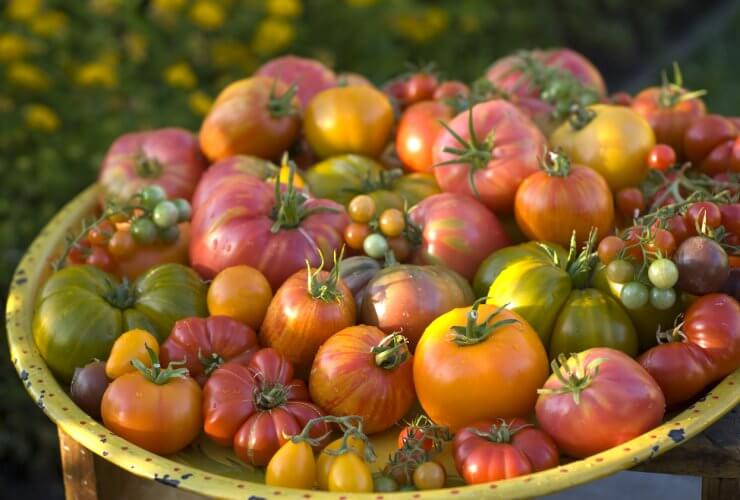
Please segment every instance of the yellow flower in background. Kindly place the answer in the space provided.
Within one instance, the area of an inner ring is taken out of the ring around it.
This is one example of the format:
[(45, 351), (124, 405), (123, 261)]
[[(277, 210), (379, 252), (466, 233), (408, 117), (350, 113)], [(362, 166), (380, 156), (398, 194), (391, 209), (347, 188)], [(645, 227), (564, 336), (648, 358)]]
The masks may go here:
[(220, 39), (214, 41), (210, 47), (210, 57), (213, 64), (219, 68), (224, 68), (243, 65), (254, 61), (254, 56), (247, 45), (235, 40), (230, 40)]
[(39, 36), (49, 38), (62, 34), (66, 29), (68, 21), (66, 14), (60, 11), (48, 11), (40, 14), (30, 21), (30, 28), (33, 33)]
[(132, 61), (136, 63), (140, 62), (147, 58), (148, 44), (146, 37), (138, 33), (129, 33), (123, 36), (123, 42), (124, 48), (130, 59)]
[(101, 15), (108, 16), (116, 14), (124, 0), (89, 0), (90, 9), (94, 12)]
[(24, 38), (14, 33), (4, 33), (0, 35), (0, 62), (7, 62), (20, 59), (22, 58), (30, 52), (30, 47)]
[(212, 0), (197, 0), (190, 9), (189, 15), (194, 24), (205, 30), (214, 30), (219, 28), (223, 25), (225, 18), (225, 12), (222, 6), (218, 3)]
[(399, 34), (417, 43), (424, 43), (430, 41), (441, 33), (447, 28), (449, 21), (449, 15), (444, 9), (431, 7), (417, 13), (409, 14), (402, 14), (396, 17), (394, 21), (394, 27)]
[(460, 17), (460, 25), (463, 32), (468, 33), (472, 33), (477, 32), (480, 28), (480, 20), (476, 16), (469, 14), (465, 14)]
[(266, 10), (269, 15), (280, 17), (286, 17), (290, 18), (298, 16), (301, 14), (303, 9), (300, 0), (267, 0), (265, 6)]
[(212, 98), (203, 92), (199, 90), (190, 93), (188, 100), (188, 104), (193, 113), (199, 116), (205, 116), (210, 110), (213, 102)]
[(26, 124), (30, 129), (48, 132), (52, 132), (58, 129), (61, 123), (60, 119), (54, 111), (47, 106), (39, 104), (32, 104), (25, 107), (23, 111), (24, 120)]
[(75, 80), (78, 85), (89, 87), (96, 87), (111, 88), (116, 86), (118, 82), (117, 73), (115, 67), (110, 64), (103, 62), (91, 62), (80, 67), (75, 74)]
[(264, 56), (273, 54), (287, 47), (293, 40), (295, 36), (295, 28), (289, 23), (279, 18), (267, 18), (258, 24), (252, 43), (253, 50), (259, 55)]
[(9, 0), (5, 10), (6, 16), (10, 19), (16, 21), (27, 21), (31, 19), (41, 10), (42, 4), (41, 0)]
[(11, 84), (24, 88), (34, 90), (42, 90), (47, 89), (50, 85), (50, 80), (40, 68), (34, 65), (22, 62), (15, 62), (10, 65), (7, 70), (7, 77)]
[(354, 7), (368, 7), (373, 5), (378, 2), (376, 1), (378, 0), (345, 0), (345, 1), (349, 6)]
[(172, 65), (166, 68), (163, 73), (164, 79), (168, 85), (172, 87), (189, 89), (195, 87), (197, 83), (197, 78), (192, 69), (187, 63), (181, 62)]
[(152, 8), (162, 13), (166, 13), (173, 14), (179, 12), (187, 4), (187, 0), (152, 0)]

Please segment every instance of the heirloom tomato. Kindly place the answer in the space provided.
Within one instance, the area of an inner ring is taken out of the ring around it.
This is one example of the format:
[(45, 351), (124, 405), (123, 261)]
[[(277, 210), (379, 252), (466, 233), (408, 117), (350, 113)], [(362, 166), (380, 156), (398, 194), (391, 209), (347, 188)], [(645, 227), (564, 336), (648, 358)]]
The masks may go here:
[(106, 375), (111, 379), (115, 379), (122, 375), (136, 370), (135, 366), (131, 363), (135, 358), (145, 365), (150, 362), (149, 350), (159, 357), (160, 348), (158, 340), (150, 333), (141, 329), (132, 329), (119, 336), (114, 343), (106, 363)]
[(295, 95), (295, 89), (282, 81), (262, 76), (253, 76), (230, 84), (219, 94), (204, 121), (199, 134), (200, 145), (204, 153), (212, 162), (239, 154), (252, 155), (267, 159), (275, 159), (280, 157), (298, 137), (301, 123), (299, 110), (300, 104)]
[(593, 348), (567, 357), (562, 356), (560, 366), (553, 361), (553, 373), (540, 391), (536, 406), (536, 417), (541, 428), (553, 438), (559, 449), (574, 458), (583, 458), (616, 446), (640, 435), (660, 424), (665, 412), (665, 399), (660, 388), (647, 371), (629, 356), (617, 350), (606, 348)]
[[(134, 280), (152, 268), (161, 265), (172, 263), (187, 265), (189, 260), (188, 249), (190, 238), (190, 223), (184, 222), (177, 225), (179, 233), (176, 241), (172, 242), (159, 241), (148, 245), (138, 245), (133, 241), (134, 247), (125, 255), (120, 257), (113, 254), (113, 265), (112, 274), (130, 280)], [(109, 251), (118, 233), (130, 235), (131, 228), (129, 223), (120, 223), (109, 245)]]
[(207, 297), (209, 313), (215, 316), (221, 315), (230, 317), (244, 324), (257, 332), (262, 324), (268, 307), (273, 297), (272, 289), (265, 276), (256, 269), (245, 265), (240, 265), (226, 268), (219, 272), (212, 281), (208, 290)]
[(419, 172), (432, 172), (434, 163), (433, 154), (433, 147), (436, 139), (443, 127), (439, 121), (447, 122), (455, 116), (454, 109), (446, 103), (439, 101), (423, 101), (415, 104), (406, 109), (401, 116), (396, 137), (396, 153), (407, 170)]
[(224, 184), (239, 182), (244, 176), (253, 177), (266, 181), (277, 176), (280, 170), (278, 166), (271, 162), (254, 156), (236, 155), (213, 163), (203, 175), (192, 198), (192, 206), (194, 211), (210, 197), (212, 191), (217, 190)]
[(447, 477), (446, 471), (440, 463), (433, 461), (426, 461), (417, 466), (413, 473), (412, 477), (414, 486), (420, 490), (425, 490), (438, 489), (444, 487)]
[(508, 418), (478, 422), (457, 432), (453, 441), (453, 455), (457, 471), (469, 485), (496, 481), (543, 470), (557, 466), (559, 462), (559, 452), (553, 440), (544, 432), (534, 427), (521, 418)]
[(683, 146), (686, 158), (706, 174), (712, 175), (724, 172), (740, 172), (740, 126), (729, 119), (719, 115), (707, 115), (693, 121), (686, 130), (683, 140)]
[(368, 465), (361, 457), (352, 452), (348, 452), (336, 457), (329, 470), (327, 480), (327, 489), (331, 492), (346, 492), (369, 493), (373, 491), (374, 484), (372, 474)]
[(546, 148), (546, 140), (534, 123), (513, 105), (503, 100), (497, 99), (478, 104), (454, 117), (437, 136), (433, 149), (434, 171), (437, 180), (443, 191), (475, 197), (490, 209), (498, 213), (508, 213), (512, 211), (516, 190), (525, 178), (539, 170), (539, 157)]
[(322, 91), (337, 86), (337, 79), (333, 71), (317, 60), (290, 55), (286, 55), (271, 60), (262, 65), (254, 74), (272, 79), (276, 78), (290, 85), (297, 85), (296, 95), (304, 108), (315, 95)]
[(205, 278), (211, 278), (227, 267), (243, 264), (256, 268), (265, 276), (275, 290), (291, 275), (303, 267), (307, 259), (313, 267), (320, 263), (320, 254), (329, 255), (342, 246), (344, 229), (349, 223), (349, 218), (341, 205), (329, 200), (310, 198), (294, 188), (291, 178), (283, 188), (276, 179), (274, 187), (255, 177), (244, 175), (238, 181), (220, 183), (194, 210), (190, 248), (191, 265)]
[[(247, 363), (229, 362), (216, 369), (205, 384), (203, 391), (204, 433), (218, 443), (225, 446), (233, 446), (235, 454), (242, 460), (253, 465), (265, 466), (280, 447), (301, 431), (309, 420), (323, 415), (322, 411), (309, 401), (308, 391), (303, 381), (293, 378), (293, 368), (289, 361), (272, 348), (265, 348), (256, 352)], [(321, 438), (330, 431), (326, 424), (313, 426), (311, 438)]]
[(391, 427), (408, 412), (414, 400), (413, 364), (406, 340), (403, 336), (394, 334), (387, 335), (374, 326), (360, 325), (346, 328), (333, 335), (320, 346), (310, 371), (309, 388), (312, 400), (331, 415), (342, 416), (358, 415), (362, 417), (364, 431), (370, 434), (380, 432)]
[(76, 368), (70, 385), (70, 397), (82, 410), (94, 418), (100, 420), (101, 403), (104, 393), (110, 383), (110, 379), (107, 377), (105, 367), (106, 361), (93, 361), (81, 368)]
[(381, 263), (376, 259), (366, 256), (361, 255), (348, 258), (342, 262), (340, 273), (340, 277), (342, 281), (350, 290), (354, 297), (358, 315), (359, 315), (367, 286), (371, 280), (382, 268)]
[(427, 197), (440, 192), (439, 188), (433, 175), (428, 173), (415, 173), (403, 175), (400, 169), (387, 170), (377, 161), (363, 156), (350, 154), (331, 157), (309, 168), (305, 173), (306, 180), (313, 195), (320, 198), (326, 198), (347, 205), (359, 194), (367, 194), (375, 203), (377, 215), (387, 208), (404, 209), (404, 205), (411, 207)]
[(197, 381), (202, 386), (213, 371), (227, 361), (234, 361), (244, 364), (250, 359), (258, 349), (257, 336), (251, 328), (235, 320), (225, 316), (211, 316), (207, 318), (192, 317), (180, 320), (176, 322), (170, 335), (160, 348), (160, 356), (163, 366), (172, 362), (183, 363), (183, 367), (188, 369), (189, 375)]
[(312, 98), (306, 106), (304, 118), (304, 132), (307, 140), (312, 149), (319, 157), (324, 158), (335, 155), (351, 153), (377, 157), (383, 152), (389, 139), (394, 120), (391, 103), (385, 95), (375, 88), (362, 86), (332, 88), (321, 92)]
[(316, 477), (318, 488), (323, 491), (328, 491), (328, 480), (329, 472), (335, 460), (339, 456), (336, 454), (342, 447), (346, 447), (348, 453), (353, 453), (363, 458), (366, 450), (366, 443), (361, 439), (355, 436), (350, 435), (345, 444), (343, 437), (335, 440), (330, 443), (322, 450), (317, 459)]
[(322, 344), (335, 333), (355, 323), (357, 313), (354, 298), (350, 290), (339, 277), (341, 258), (337, 262), (335, 254), (335, 262), (332, 271), (323, 271), (323, 263), (316, 269), (309, 268), (297, 272), (287, 279), (277, 291), (269, 306), (260, 330), (260, 341), (264, 346), (274, 348), (293, 364), (297, 374), (302, 378), (306, 378), (310, 370), (315, 355)]
[(352, 72), (343, 72), (337, 75), (337, 86), (366, 86), (370, 87), (375, 88), (375, 85), (367, 78), (360, 73)]
[(190, 199), (203, 172), (207, 168), (207, 163), (200, 150), (197, 139), (190, 131), (177, 128), (166, 128), (156, 130), (124, 134), (116, 139), (110, 146), (102, 163), (98, 180), (101, 186), (101, 204), (109, 200), (121, 203), (127, 201), (145, 186), (156, 184), (163, 188), (168, 198), (179, 198)]
[(536, 173), (525, 179), (517, 191), (514, 205), (517, 224), (530, 239), (568, 245), (574, 232), (576, 241), (585, 242), (592, 228), (596, 228), (598, 237), (602, 238), (610, 233), (614, 224), (614, 201), (608, 185), (604, 178), (592, 169), (579, 165), (572, 165), (566, 156), (550, 152), (548, 162), (543, 165), (543, 170)]
[(378, 327), (387, 334), (400, 333), (408, 339), (413, 350), (427, 326), (437, 317), (453, 308), (469, 306), (475, 298), (468, 282), (456, 272), (444, 266), (430, 265), (409, 265), (392, 265), (376, 273), (367, 284), (362, 302), (359, 306), (359, 318), (361, 323)]
[(414, 382), (418, 399), (426, 414), (437, 424), (449, 426), (453, 432), (479, 421), (499, 416), (510, 417), (529, 414), (533, 409), (537, 396), (537, 388), (541, 387), (548, 374), (547, 355), (537, 334), (521, 316), (506, 309), (484, 304), (479, 300), (470, 307), (454, 309), (440, 316), (428, 326), (417, 346), (414, 358)]
[(611, 188), (615, 192), (625, 187), (636, 186), (644, 179), (648, 171), (645, 159), (655, 144), (655, 135), (649, 123), (640, 115), (628, 107), (598, 104), (583, 109), (569, 120), (558, 127), (550, 136), (550, 143), (553, 148), (560, 148), (575, 163), (585, 165), (595, 170), (603, 176)]
[(137, 327), (150, 332), (160, 341), (166, 338), (175, 322), (183, 317), (206, 316), (205, 285), (193, 270), (178, 264), (167, 264), (152, 269), (133, 282), (120, 282), (114, 277), (92, 266), (76, 266), (64, 268), (51, 276), (40, 292), (33, 321), (33, 336), (40, 353), (54, 373), (65, 381), (70, 380), (76, 367), (82, 367), (94, 359), (107, 359), (114, 341), (124, 332)]
[(404, 103), (407, 105), (412, 105), (416, 103), (432, 99), (439, 84), (437, 77), (433, 72), (422, 70), (410, 75), (405, 81)]
[(509, 244), (508, 237), (496, 216), (481, 203), (470, 197), (453, 193), (442, 193), (428, 197), (412, 208), (409, 215), (411, 225), (407, 230), (410, 241), (415, 247), (412, 259), (414, 263), (421, 264), (443, 265), (455, 271), (468, 280), (472, 278), (482, 260), (492, 252)]
[(316, 462), (313, 449), (307, 441), (297, 441), (289, 440), (280, 447), (270, 460), (265, 471), (265, 485), (304, 489), (312, 489), (316, 480)]
[(721, 290), (730, 275), (730, 267), (728, 255), (722, 246), (715, 241), (703, 236), (693, 236), (686, 239), (678, 248), (673, 256), (673, 260), (678, 270), (679, 276), (677, 288), (683, 291), (696, 295), (703, 295)]
[(441, 83), (434, 92), (433, 99), (437, 101), (448, 99), (466, 98), (470, 93), (470, 88), (463, 82), (455, 80), (449, 80)]

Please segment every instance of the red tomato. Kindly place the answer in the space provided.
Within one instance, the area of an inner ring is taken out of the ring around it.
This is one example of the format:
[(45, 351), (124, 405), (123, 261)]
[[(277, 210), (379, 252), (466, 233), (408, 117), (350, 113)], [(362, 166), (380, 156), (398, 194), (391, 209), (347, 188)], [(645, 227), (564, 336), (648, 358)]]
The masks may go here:
[(718, 205), (722, 216), (721, 223), (728, 232), (735, 235), (740, 236), (740, 203), (735, 203), (731, 204), (726, 204)]
[(661, 422), (665, 412), (665, 399), (658, 385), (644, 368), (626, 354), (610, 348), (593, 348), (571, 356), (559, 372), (568, 385), (554, 373), (546, 382), (536, 404), (537, 420), (544, 431), (552, 437), (562, 451), (575, 458), (583, 458), (610, 448), (629, 440), (655, 427)]
[(670, 167), (676, 163), (676, 154), (674, 150), (671, 146), (664, 144), (656, 144), (650, 151), (648, 155), (647, 161), (646, 161), (649, 167), (656, 170), (665, 171)]
[(399, 335), (386, 336), (384, 332), (373, 326), (360, 325), (346, 328), (330, 337), (319, 349), (311, 369), (309, 385), (312, 400), (330, 414), (339, 416), (358, 415), (363, 418), (363, 430), (367, 433), (376, 433), (390, 428), (408, 412), (415, 399), (412, 358), (404, 338)]
[(684, 137), (684, 150), (687, 158), (705, 173), (711, 175), (725, 171), (740, 172), (740, 147), (737, 146), (738, 128), (730, 119), (717, 115), (708, 115), (703, 117), (696, 119), (686, 131)]
[[(235, 454), (242, 460), (253, 465), (264, 466), (283, 444), (300, 432), (309, 420), (325, 415), (320, 408), (309, 402), (309, 394), (304, 382), (293, 378), (293, 366), (273, 348), (260, 349), (247, 364), (229, 362), (214, 371), (204, 386), (203, 395), (204, 430), (206, 435), (223, 446), (233, 446)], [(320, 424), (312, 428), (311, 437), (318, 438), (329, 432), (328, 425)]]
[(466, 97), (469, 95), (470, 91), (469, 87), (463, 82), (455, 80), (449, 80), (441, 83), (434, 92), (433, 99), (436, 100), (453, 99), (462, 97)]
[(177, 321), (167, 339), (160, 347), (160, 357), (162, 365), (166, 366), (171, 362), (184, 362), (184, 367), (188, 369), (190, 376), (198, 381), (201, 386), (205, 383), (211, 373), (225, 362), (232, 361), (246, 364), (258, 349), (257, 336), (251, 328), (231, 318), (224, 316), (212, 316), (208, 318), (193, 317)]
[(668, 231), (670, 231), (674, 238), (677, 246), (690, 236), (694, 234), (694, 232), (687, 223), (686, 218), (680, 215), (676, 215), (666, 220), (666, 227)]
[(111, 221), (103, 220), (97, 225), (90, 229), (87, 236), (88, 241), (93, 245), (98, 246), (106, 246), (113, 235), (115, 231), (115, 227)]
[(656, 253), (660, 253), (664, 257), (670, 258), (673, 254), (676, 248), (676, 241), (673, 235), (667, 230), (660, 228), (653, 228), (652, 241), (646, 245), (646, 250)]
[[(547, 144), (545, 138), (533, 122), (513, 105), (506, 101), (498, 99), (476, 104), (471, 110), (460, 113), (448, 123), (449, 130), (443, 130), (437, 136), (433, 151), (435, 177), (442, 190), (478, 198), (487, 207), (497, 213), (511, 213), (517, 188), (523, 180), (539, 170), (540, 156), (545, 150)], [(469, 152), (476, 152), (477, 156), (468, 162), (458, 161), (462, 155), (445, 150), (449, 148)], [(458, 135), (466, 143), (460, 143), (454, 134)]]
[(110, 254), (105, 248), (98, 246), (93, 246), (90, 251), (90, 252), (85, 261), (86, 263), (94, 266), (106, 271), (112, 271), (115, 266), (115, 263)]
[(610, 104), (624, 106), (631, 106), (633, 100), (633, 96), (626, 92), (622, 91), (617, 91), (619, 92), (612, 93), (608, 98), (605, 103)]
[(403, 428), (400, 432), (397, 439), (397, 444), (398, 448), (403, 448), (404, 442), (410, 439), (421, 442), (421, 448), (428, 452), (432, 451), (434, 444), (434, 440), (430, 437), (425, 437), (424, 431), (411, 425), (410, 425)]
[(722, 215), (720, 209), (715, 203), (705, 201), (693, 203), (688, 209), (686, 213), (686, 218), (691, 230), (695, 230), (698, 226), (700, 228), (705, 220), (708, 228), (717, 228), (722, 222)]
[(626, 246), (625, 242), (619, 236), (610, 235), (601, 240), (598, 246), (597, 251), (599, 259), (605, 265), (613, 261)]
[(337, 86), (337, 79), (333, 71), (317, 60), (290, 55), (286, 55), (271, 60), (262, 65), (255, 74), (271, 78), (277, 78), (289, 85), (297, 84), (297, 97), (304, 108), (312, 97), (322, 91)]
[(263, 180), (275, 177), (279, 174), (279, 168), (271, 162), (254, 156), (236, 155), (214, 163), (208, 168), (202, 177), (193, 195), (191, 204), (194, 210), (211, 196), (211, 192), (217, 189), (224, 183), (231, 183), (238, 182), (243, 176), (254, 177)]
[(683, 331), (689, 342), (693, 343), (702, 348), (713, 366), (713, 374), (712, 381), (722, 378), (740, 367), (740, 306), (734, 298), (724, 294), (713, 293), (699, 298), (690, 306), (685, 315)]
[(86, 238), (82, 240), (71, 246), (68, 255), (68, 261), (72, 264), (81, 264), (85, 263), (91, 252), (91, 247), (89, 243)]
[(109, 198), (125, 202), (144, 187), (153, 184), (161, 186), (165, 191), (168, 198), (183, 198), (189, 201), (207, 164), (200, 150), (197, 138), (189, 131), (177, 128), (165, 128), (151, 131), (124, 134), (116, 139), (108, 150), (102, 163), (98, 180), (102, 187), (101, 194), (101, 205)]
[(413, 207), (410, 213), (410, 221), (421, 229), (421, 240), (415, 250), (413, 260), (417, 263), (442, 264), (454, 270), (468, 280), (472, 279), (479, 265), (490, 253), (509, 244), (508, 237), (496, 216), (483, 205), (475, 200), (466, 196), (452, 193), (442, 193), (428, 197)]
[(396, 138), (396, 151), (405, 168), (410, 171), (429, 172), (433, 170), (434, 161), (433, 156), (433, 147), (436, 139), (443, 127), (439, 121), (448, 122), (454, 115), (454, 110), (443, 102), (431, 101), (423, 101), (412, 105), (404, 111), (399, 122)]
[(433, 74), (424, 72), (419, 72), (412, 75), (406, 80), (405, 85), (404, 100), (406, 105), (411, 105), (418, 102), (432, 99), (437, 88), (438, 84), (438, 80)]

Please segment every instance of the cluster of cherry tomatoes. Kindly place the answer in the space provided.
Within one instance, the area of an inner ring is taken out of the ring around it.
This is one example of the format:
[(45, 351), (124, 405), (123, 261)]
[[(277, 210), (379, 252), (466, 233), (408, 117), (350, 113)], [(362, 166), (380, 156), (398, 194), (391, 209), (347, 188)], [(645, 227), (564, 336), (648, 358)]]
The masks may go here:
[(393, 254), (394, 258), (399, 262), (406, 260), (411, 251), (410, 243), (403, 235), (408, 223), (407, 215), (402, 210), (395, 208), (388, 208), (379, 213), (374, 199), (368, 195), (358, 195), (351, 200), (347, 208), (351, 221), (344, 231), (344, 239), (348, 247), (354, 250), (360, 250), (370, 257), (378, 259), (384, 258), (390, 250)]

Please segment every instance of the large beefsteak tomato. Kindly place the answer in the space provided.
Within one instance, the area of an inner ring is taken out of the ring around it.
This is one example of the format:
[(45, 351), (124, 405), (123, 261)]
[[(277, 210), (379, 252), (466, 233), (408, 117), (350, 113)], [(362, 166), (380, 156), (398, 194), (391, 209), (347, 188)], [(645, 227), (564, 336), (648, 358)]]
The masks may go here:
[(304, 108), (315, 95), (322, 91), (337, 86), (337, 78), (333, 71), (317, 60), (293, 55), (287, 55), (272, 59), (264, 64), (256, 71), (256, 75), (267, 77), (271, 79), (277, 78), (289, 85), (297, 85), (296, 95)]

